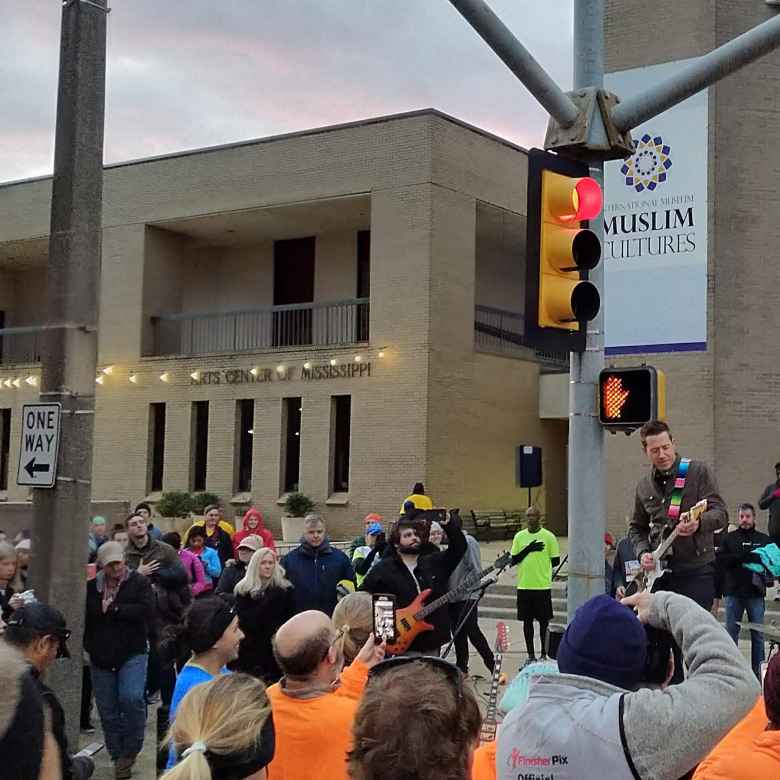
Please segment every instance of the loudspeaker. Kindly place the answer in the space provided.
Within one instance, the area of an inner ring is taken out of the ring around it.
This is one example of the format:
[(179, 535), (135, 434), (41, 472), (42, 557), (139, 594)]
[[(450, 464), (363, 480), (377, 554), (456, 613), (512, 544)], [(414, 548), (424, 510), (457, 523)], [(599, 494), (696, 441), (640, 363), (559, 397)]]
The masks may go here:
[(516, 484), (520, 487), (528, 488), (541, 486), (543, 481), (542, 476), (542, 449), (539, 447), (524, 445), (516, 448)]

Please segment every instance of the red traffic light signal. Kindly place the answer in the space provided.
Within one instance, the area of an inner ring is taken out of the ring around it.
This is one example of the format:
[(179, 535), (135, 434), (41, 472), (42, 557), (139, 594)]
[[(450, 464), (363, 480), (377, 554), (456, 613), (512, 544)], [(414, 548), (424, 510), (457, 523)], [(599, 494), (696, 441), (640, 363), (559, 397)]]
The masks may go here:
[(631, 432), (651, 420), (665, 418), (665, 376), (663, 372), (650, 366), (610, 368), (602, 370), (599, 379), (599, 420), (606, 429), (614, 431), (621, 430)]

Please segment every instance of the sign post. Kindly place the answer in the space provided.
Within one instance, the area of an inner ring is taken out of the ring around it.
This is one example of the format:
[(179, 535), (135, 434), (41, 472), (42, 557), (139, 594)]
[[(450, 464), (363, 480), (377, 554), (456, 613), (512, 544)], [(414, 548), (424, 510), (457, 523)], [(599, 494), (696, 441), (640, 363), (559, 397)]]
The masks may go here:
[(17, 484), (26, 486), (42, 488), (51, 488), (55, 486), (61, 427), (61, 417), (62, 407), (60, 403), (35, 403), (23, 405), (23, 421), (19, 461), (17, 472)]

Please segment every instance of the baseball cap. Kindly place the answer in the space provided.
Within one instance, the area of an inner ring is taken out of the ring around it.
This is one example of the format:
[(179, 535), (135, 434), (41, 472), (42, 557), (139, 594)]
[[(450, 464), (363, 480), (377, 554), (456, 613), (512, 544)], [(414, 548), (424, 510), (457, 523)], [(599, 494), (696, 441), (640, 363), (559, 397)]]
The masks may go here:
[(99, 566), (104, 567), (111, 563), (125, 561), (125, 556), (124, 549), (119, 542), (109, 541), (101, 545), (97, 553), (97, 562)]
[(259, 535), (251, 534), (242, 539), (237, 548), (247, 548), (256, 551), (264, 546), (262, 538)]
[(11, 616), (7, 624), (7, 634), (12, 635), (15, 627), (24, 628), (32, 631), (41, 636), (51, 635), (57, 638), (59, 642), (59, 646), (57, 654), (58, 658), (71, 658), (66, 643), (72, 632), (67, 628), (65, 619), (61, 612), (52, 606), (40, 602), (36, 602), (19, 607)]
[(31, 550), (31, 541), (28, 537), (18, 542), (15, 547), (15, 550)]
[(99, 516), (95, 516), (91, 519), (91, 523), (93, 526), (102, 525), (107, 525), (106, 517), (97, 515)]

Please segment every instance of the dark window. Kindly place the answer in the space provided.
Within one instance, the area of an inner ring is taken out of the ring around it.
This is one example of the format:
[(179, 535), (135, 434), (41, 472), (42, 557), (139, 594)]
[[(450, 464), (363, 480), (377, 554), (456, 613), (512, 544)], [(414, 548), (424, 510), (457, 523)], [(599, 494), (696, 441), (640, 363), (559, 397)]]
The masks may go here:
[[(313, 303), (314, 297), (315, 237), (274, 241), (274, 306), (286, 306), (296, 304)], [(274, 346), (286, 346), (312, 344), (312, 308), (301, 309), (293, 308), (274, 312), (273, 319)]]
[[(358, 231), (357, 236), (357, 297), (361, 299), (370, 297), (370, 231)], [(369, 341), (369, 307), (367, 303), (358, 306), (356, 342), (365, 342)]]
[(282, 492), (294, 492), (299, 490), (300, 461), (300, 445), (302, 401), (301, 397), (283, 398), (282, 421), (283, 438), (282, 443), (283, 450), (282, 455), (283, 472), (282, 481)]
[(149, 428), (148, 461), (149, 465), (148, 492), (162, 491), (163, 484), (166, 416), (166, 403), (151, 403), (149, 407)]
[(209, 401), (199, 401), (192, 404), (192, 434), (191, 489), (195, 491), (204, 491), (206, 487), (208, 444)]
[(253, 399), (237, 400), (236, 411), (237, 430), (236, 441), (237, 446), (236, 457), (237, 474), (236, 485), (237, 492), (249, 492), (252, 488), (252, 478), (254, 409), (255, 403)]
[(9, 459), (10, 445), (11, 409), (2, 409), (0, 412), (0, 490), (4, 491), (8, 489)]
[(351, 414), (351, 396), (332, 396), (332, 471), (333, 475), (332, 486), (333, 492), (345, 492), (349, 490), (350, 440)]

